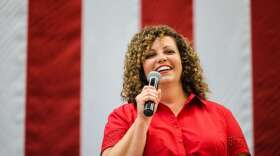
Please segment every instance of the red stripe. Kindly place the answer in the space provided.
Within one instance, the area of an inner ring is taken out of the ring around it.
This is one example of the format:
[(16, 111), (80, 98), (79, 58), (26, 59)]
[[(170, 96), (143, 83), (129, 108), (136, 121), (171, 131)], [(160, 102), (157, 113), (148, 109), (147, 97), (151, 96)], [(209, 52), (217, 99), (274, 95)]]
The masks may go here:
[(280, 133), (279, 135), (280, 129), (279, 125), (280, 121), (280, 98), (279, 94), (280, 86), (279, 79), (280, 81), (280, 60), (279, 62), (280, 54), (280, 30), (279, 32), (280, 24), (279, 18), (280, 2), (277, 0), (271, 0), (267, 1), (257, 0), (251, 0), (252, 16), (252, 35), (253, 65), (253, 90), (254, 112), (254, 142), (255, 156), (280, 155)]
[(156, 0), (142, 0), (141, 9), (141, 26), (143, 27), (147, 25), (160, 24), (165, 24), (170, 26), (180, 33), (181, 33), (191, 41), (192, 41), (193, 35), (193, 4), (192, 0), (164, 0), (160, 1)]
[(27, 90), (26, 113), (26, 121), (25, 156), (59, 156), (63, 155), (72, 156), (79, 156), (80, 124), (80, 82), (81, 74), (80, 70), (81, 62), (81, 0), (29, 0), (28, 39), (28, 52), (27, 75)]

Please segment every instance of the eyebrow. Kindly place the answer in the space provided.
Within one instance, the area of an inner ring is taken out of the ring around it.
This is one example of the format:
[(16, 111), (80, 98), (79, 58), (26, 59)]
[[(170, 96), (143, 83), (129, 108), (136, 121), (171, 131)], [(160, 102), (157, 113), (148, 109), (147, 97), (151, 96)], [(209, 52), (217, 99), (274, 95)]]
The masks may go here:
[[(175, 50), (174, 49), (174, 47), (167, 45), (163, 47), (164, 50), (169, 49)], [(152, 49), (150, 49), (146, 52), (155, 52), (156, 50), (151, 48)]]
[(156, 52), (156, 50), (152, 49), (150, 49), (145, 52), (147, 53)]
[(164, 46), (163, 49), (173, 49), (174, 47), (167, 45), (168, 46)]

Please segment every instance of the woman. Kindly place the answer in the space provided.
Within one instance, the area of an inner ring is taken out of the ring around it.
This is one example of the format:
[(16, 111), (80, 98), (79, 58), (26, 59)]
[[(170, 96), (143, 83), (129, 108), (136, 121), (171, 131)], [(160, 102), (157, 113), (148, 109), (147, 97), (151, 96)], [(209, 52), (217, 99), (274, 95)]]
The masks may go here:
[[(127, 103), (114, 110), (109, 117), (105, 129), (102, 147), (102, 156), (167, 156), (178, 155), (182, 156), (189, 155), (213, 155), (217, 156), (232, 155), (250, 155), (248, 149), (245, 139), (239, 126), (230, 111), (221, 105), (207, 100), (206, 95), (208, 88), (202, 77), (202, 70), (199, 63), (199, 58), (190, 45), (183, 37), (168, 26), (152, 26), (144, 28), (141, 32), (135, 34), (128, 47), (125, 59), (123, 89), (121, 95)], [(158, 90), (151, 86), (147, 85), (147, 76), (151, 71), (155, 71), (159, 72), (161, 76)], [(154, 101), (155, 105), (154, 116), (148, 117), (143, 114), (144, 105), (146, 101)]]

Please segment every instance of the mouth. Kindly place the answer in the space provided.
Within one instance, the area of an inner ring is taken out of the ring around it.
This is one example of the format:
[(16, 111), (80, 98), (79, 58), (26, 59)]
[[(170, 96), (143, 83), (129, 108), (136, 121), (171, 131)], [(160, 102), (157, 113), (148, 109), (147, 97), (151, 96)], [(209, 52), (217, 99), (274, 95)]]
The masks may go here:
[(157, 68), (156, 67), (156, 71), (162, 73), (160, 72), (165, 72), (173, 69), (171, 68), (173, 67), (171, 67), (167, 65), (162, 65), (164, 66), (161, 66)]

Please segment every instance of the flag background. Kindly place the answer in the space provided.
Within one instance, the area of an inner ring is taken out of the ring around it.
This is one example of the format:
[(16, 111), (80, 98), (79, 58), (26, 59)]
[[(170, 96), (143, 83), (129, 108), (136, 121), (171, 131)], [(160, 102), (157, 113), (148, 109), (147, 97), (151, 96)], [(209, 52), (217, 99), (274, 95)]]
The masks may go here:
[(279, 59), (280, 23), (277, 17), (280, 6), (277, 0), (270, 0), (263, 4), (261, 0), (226, 1), (216, 0), (212, 1), (192, 0), (125, 0), (117, 2), (106, 0), (62, 0), (58, 1), (28, 0), (1, 0), (0, 5), (0, 99), (0, 155), (18, 156), (47, 155), (54, 155), (86, 156), (99, 154), (104, 128), (108, 115), (113, 109), (121, 104), (120, 93), (122, 82), (122, 76), (123, 60), (127, 45), (133, 34), (145, 25), (158, 24), (168, 24), (190, 39), (199, 54), (204, 71), (205, 78), (211, 90), (210, 98), (228, 107), (233, 113), (240, 124), (245, 135), (251, 151), (255, 156), (280, 154), (279, 131), (280, 96), (278, 92), (280, 88)]

